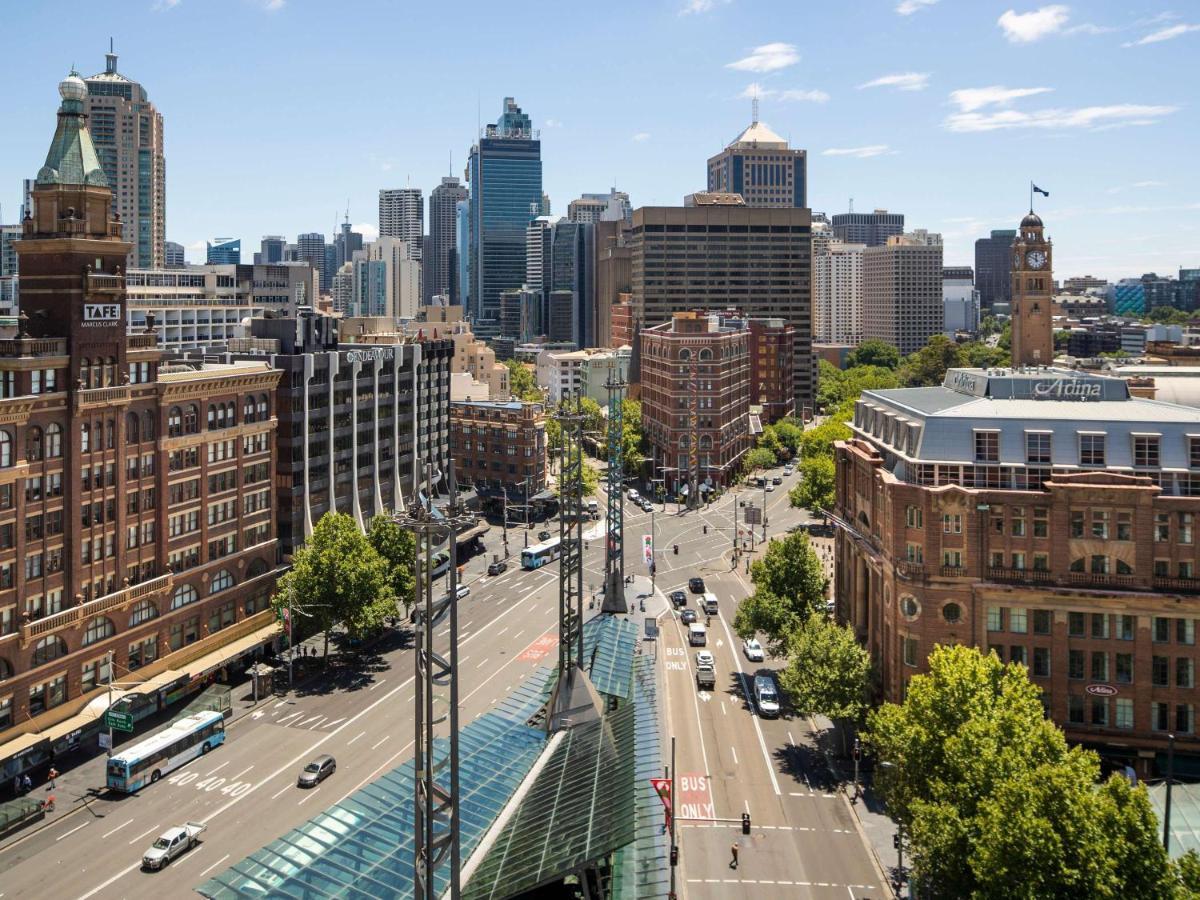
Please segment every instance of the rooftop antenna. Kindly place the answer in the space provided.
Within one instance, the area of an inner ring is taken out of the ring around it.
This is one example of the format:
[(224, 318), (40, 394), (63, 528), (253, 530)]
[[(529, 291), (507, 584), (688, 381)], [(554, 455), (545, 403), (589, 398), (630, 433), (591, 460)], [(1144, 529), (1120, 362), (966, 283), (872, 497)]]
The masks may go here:
[(849, 197), (849, 213), (853, 213), (854, 209), (854, 201), (853, 197)]
[(759, 102), (757, 88), (756, 86), (752, 99), (752, 125), (757, 125), (759, 118)]

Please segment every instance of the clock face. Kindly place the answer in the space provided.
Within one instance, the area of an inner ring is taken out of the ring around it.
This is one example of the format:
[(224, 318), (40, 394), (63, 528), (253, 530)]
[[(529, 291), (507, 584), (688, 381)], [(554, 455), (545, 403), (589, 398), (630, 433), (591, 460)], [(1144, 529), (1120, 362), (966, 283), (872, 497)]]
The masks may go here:
[(1046, 264), (1046, 254), (1040, 250), (1032, 250), (1027, 253), (1026, 260), (1030, 268), (1035, 269), (1040, 269)]

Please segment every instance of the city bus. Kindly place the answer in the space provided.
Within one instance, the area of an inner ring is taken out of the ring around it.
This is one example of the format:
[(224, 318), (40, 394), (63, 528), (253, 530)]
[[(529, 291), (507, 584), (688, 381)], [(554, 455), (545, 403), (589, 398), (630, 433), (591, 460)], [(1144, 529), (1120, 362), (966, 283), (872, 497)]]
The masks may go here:
[(522, 550), (521, 560), (523, 569), (536, 569), (558, 558), (560, 551), (560, 538), (555, 537), (543, 543), (536, 544)]
[(224, 743), (225, 735), (223, 714), (218, 711), (204, 711), (180, 719), (167, 728), (110, 758), (107, 765), (107, 786), (111, 789), (129, 793), (137, 791), (146, 784), (158, 781), (160, 777)]

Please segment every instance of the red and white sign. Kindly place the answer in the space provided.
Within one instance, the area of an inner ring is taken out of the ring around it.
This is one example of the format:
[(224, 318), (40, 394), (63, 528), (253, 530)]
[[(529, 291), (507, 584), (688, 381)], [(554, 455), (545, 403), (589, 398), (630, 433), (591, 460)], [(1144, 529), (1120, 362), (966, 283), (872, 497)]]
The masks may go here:
[(521, 661), (536, 662), (548, 657), (556, 648), (558, 643), (557, 637), (553, 635), (543, 635), (534, 641), (516, 658)]
[(706, 774), (680, 774), (677, 779), (678, 796), (676, 809), (677, 815), (686, 820), (702, 820), (714, 818), (715, 813), (710, 790), (709, 779)]
[(671, 783), (670, 779), (664, 778), (651, 778), (650, 781), (655, 791), (664, 805), (665, 819), (665, 823), (668, 830), (671, 826)]
[(1091, 684), (1086, 687), (1086, 692), (1092, 695), (1097, 696), (1108, 697), (1117, 695), (1119, 692), (1117, 688), (1111, 685), (1105, 684)]

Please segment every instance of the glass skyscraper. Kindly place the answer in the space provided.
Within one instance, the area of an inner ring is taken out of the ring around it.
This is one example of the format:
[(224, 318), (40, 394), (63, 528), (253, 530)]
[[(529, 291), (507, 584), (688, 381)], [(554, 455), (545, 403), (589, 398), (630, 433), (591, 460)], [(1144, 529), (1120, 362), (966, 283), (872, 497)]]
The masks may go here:
[(470, 307), (477, 320), (498, 320), (501, 291), (521, 287), (525, 279), (525, 251), (526, 227), (540, 212), (542, 201), (542, 167), (538, 135), (532, 128), (530, 119), (511, 97), (504, 100), (504, 111), (495, 125), (488, 125), (485, 132), (471, 149), (468, 166), (469, 196), (469, 238), (468, 267)]

